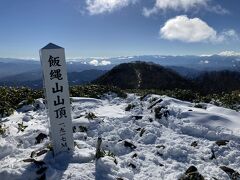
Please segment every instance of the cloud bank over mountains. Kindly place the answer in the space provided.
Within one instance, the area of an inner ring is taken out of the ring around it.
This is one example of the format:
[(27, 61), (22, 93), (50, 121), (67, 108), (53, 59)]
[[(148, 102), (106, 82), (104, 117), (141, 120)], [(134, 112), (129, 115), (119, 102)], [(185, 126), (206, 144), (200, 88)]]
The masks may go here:
[(240, 52), (232, 51), (225, 51), (221, 52), (217, 55), (224, 56), (229, 56), (227, 57), (236, 56), (240, 56)]
[(100, 61), (95, 59), (93, 60), (92, 60), (88, 63), (91, 65), (97, 66), (101, 66), (110, 65), (111, 63), (111, 61), (104, 60)]

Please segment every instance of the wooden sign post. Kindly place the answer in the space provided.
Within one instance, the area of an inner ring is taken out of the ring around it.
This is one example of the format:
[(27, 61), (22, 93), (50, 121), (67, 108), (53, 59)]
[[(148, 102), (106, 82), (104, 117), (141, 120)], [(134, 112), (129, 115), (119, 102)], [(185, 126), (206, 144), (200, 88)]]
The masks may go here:
[(64, 151), (71, 151), (74, 147), (72, 126), (70, 101), (69, 94), (69, 87), (67, 78), (67, 74), (65, 57), (64, 48), (63, 48), (51, 43), (50, 43), (44, 47), (40, 50), (40, 56), (43, 73), (44, 88), (45, 92), (45, 97), (47, 101), (48, 114), (50, 121), (50, 136), (52, 143), (53, 147), (54, 155)]

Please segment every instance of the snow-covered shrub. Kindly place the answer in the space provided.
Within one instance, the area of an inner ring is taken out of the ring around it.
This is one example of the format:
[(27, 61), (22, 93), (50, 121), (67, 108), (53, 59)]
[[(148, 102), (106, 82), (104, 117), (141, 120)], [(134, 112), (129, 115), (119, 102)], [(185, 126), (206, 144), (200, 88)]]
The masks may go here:
[(23, 121), (22, 123), (18, 123), (18, 132), (21, 132), (19, 131), (24, 132), (24, 130), (29, 126), (23, 125)]
[(0, 135), (4, 136), (5, 134), (6, 136), (7, 127), (4, 125), (0, 124)]
[(92, 120), (98, 117), (92, 112), (88, 112), (87, 114), (86, 112), (85, 118), (90, 119), (88, 120)]
[(154, 109), (155, 114), (155, 118), (157, 119), (161, 119), (163, 117), (167, 118), (169, 115), (169, 111), (166, 107), (162, 106), (159, 106)]
[(125, 111), (129, 111), (135, 107), (135, 105), (133, 104), (128, 104), (128, 105), (125, 109)]

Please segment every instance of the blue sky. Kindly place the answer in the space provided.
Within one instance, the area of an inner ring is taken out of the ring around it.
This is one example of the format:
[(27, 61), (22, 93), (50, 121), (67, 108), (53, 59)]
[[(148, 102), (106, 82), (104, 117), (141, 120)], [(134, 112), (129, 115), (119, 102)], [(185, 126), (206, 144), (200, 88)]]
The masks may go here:
[(67, 58), (84, 57), (122, 56), (159, 54), (160, 55), (188, 55), (215, 54), (224, 51), (240, 51), (240, 25), (239, 21), (240, 17), (240, 0), (128, 0), (0, 0), (0, 57), (31, 58), (39, 58), (38, 51), (49, 42), (55, 43), (65, 48)]

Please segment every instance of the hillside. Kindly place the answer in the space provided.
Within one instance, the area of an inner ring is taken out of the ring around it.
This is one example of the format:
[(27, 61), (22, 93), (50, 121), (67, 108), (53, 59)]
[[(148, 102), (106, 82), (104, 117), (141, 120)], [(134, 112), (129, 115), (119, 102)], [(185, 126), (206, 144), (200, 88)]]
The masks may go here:
[(92, 82), (94, 83), (104, 85), (111, 85), (119, 87), (125, 89), (136, 89), (134, 88), (143, 89), (166, 89), (183, 88), (187, 88), (189, 85), (191, 83), (172, 70), (153, 63), (151, 63), (136, 61), (138, 62), (128, 63), (124, 63), (117, 66), (99, 78)]
[[(131, 180), (135, 179), (150, 180), (186, 180), (191, 178), (202, 177), (206, 179), (222, 179), (227, 180), (240, 178), (240, 155), (239, 151), (240, 143), (240, 113), (232, 110), (204, 103), (198, 104), (190, 103), (165, 96), (149, 95), (142, 98), (130, 93), (126, 99), (120, 98), (113, 94), (106, 94), (101, 100), (90, 98), (76, 97), (72, 98), (72, 112), (75, 149), (71, 157), (64, 154), (58, 156), (54, 159), (52, 155), (49, 136), (48, 123), (45, 106), (40, 98), (34, 104), (25, 106), (9, 117), (2, 118), (1, 124), (2, 134), (0, 138), (0, 174), (1, 180), (34, 179), (62, 179), (83, 180), (87, 179), (106, 180)], [(96, 145), (98, 137), (102, 137), (102, 147), (103, 157), (95, 160)], [(43, 138), (39, 142), (40, 133)], [(90, 116), (90, 112), (95, 114)]]
[(240, 90), (240, 73), (236, 71), (223, 70), (219, 71), (201, 72), (197, 70), (185, 68), (181, 67), (169, 66), (169, 68), (164, 67), (157, 64), (137, 61), (139, 62), (125, 63), (121, 64), (115, 67), (111, 70), (97, 79), (92, 82), (94, 84), (107, 85), (111, 85), (116, 86), (123, 89), (153, 89), (165, 90), (182, 89), (191, 90), (197, 93), (204, 94), (212, 94), (214, 93), (219, 94), (225, 92), (229, 92), (237, 90)]
[(219, 71), (207, 72), (203, 73), (194, 79), (195, 85), (197, 89), (206, 94), (226, 92), (229, 92), (235, 90), (240, 90), (240, 72), (237, 72), (225, 70), (223, 71)]

